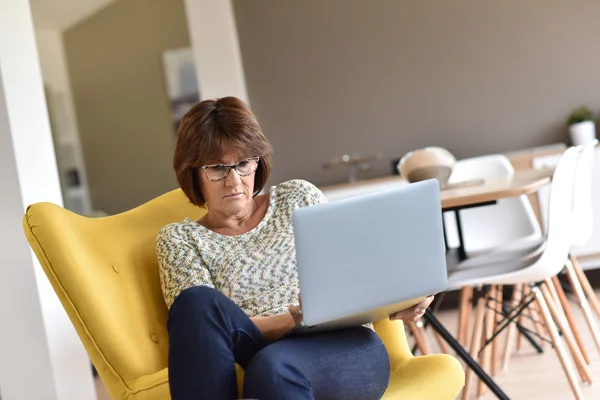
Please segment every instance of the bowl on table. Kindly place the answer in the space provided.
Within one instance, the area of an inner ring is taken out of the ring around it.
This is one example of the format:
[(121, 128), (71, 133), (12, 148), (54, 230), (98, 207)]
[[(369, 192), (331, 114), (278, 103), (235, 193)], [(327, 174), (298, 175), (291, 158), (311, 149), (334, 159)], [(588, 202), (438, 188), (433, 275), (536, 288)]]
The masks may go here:
[(431, 179), (437, 179), (441, 187), (447, 184), (456, 161), (455, 157), (446, 149), (439, 147), (428, 147), (412, 151), (403, 156), (399, 162), (397, 167), (400, 174), (411, 183)]

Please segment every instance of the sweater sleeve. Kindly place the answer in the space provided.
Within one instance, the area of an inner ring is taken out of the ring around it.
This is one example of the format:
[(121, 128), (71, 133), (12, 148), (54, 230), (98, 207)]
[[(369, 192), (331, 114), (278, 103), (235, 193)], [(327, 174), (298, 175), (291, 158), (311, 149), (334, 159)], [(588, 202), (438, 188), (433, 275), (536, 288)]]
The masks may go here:
[(281, 188), (285, 193), (291, 203), (292, 208), (309, 206), (327, 202), (327, 200), (321, 190), (311, 183), (307, 181), (298, 179), (285, 182), (280, 185)]
[(180, 224), (172, 224), (162, 228), (157, 237), (156, 244), (156, 248), (161, 286), (164, 298), (168, 308), (170, 309), (177, 296), (185, 289), (196, 286), (206, 286), (215, 288), (209, 271), (203, 263), (198, 253), (197, 243), (193, 243), (188, 233), (184, 230)]

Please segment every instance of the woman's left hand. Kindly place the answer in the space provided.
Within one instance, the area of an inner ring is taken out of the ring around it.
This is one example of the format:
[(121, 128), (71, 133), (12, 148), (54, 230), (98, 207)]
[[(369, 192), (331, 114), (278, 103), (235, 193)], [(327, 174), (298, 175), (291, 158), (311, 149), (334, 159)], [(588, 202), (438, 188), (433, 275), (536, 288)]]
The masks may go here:
[(421, 318), (425, 313), (427, 309), (434, 299), (434, 296), (429, 296), (422, 302), (412, 307), (405, 310), (399, 311), (389, 316), (390, 320), (397, 320), (399, 319), (407, 321), (412, 321), (414, 322)]

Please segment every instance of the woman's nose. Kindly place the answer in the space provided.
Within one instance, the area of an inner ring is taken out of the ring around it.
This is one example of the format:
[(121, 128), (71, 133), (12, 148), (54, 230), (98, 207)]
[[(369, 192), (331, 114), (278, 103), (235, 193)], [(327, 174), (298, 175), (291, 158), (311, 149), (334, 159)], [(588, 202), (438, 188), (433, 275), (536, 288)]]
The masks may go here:
[(241, 179), (241, 178), (235, 169), (236, 168), (232, 168), (229, 173), (229, 174), (226, 179), (226, 182), (227, 186), (234, 187), (238, 185)]

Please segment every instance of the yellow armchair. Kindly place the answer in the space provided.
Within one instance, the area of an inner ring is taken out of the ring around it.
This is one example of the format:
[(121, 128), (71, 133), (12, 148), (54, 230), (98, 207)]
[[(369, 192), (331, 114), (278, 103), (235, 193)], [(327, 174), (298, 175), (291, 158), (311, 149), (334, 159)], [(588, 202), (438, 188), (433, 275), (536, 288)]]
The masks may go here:
[[(190, 204), (181, 190), (175, 190), (122, 214), (101, 218), (88, 218), (77, 215), (51, 203), (37, 203), (28, 208), (23, 220), (25, 235), (73, 324), (101, 378), (114, 400), (169, 400), (167, 365), (168, 339), (166, 328), (167, 312), (160, 286), (155, 249), (155, 239), (160, 227), (187, 217), (198, 219), (204, 211)], [(375, 329), (383, 340), (390, 356), (392, 369), (391, 380), (383, 399), (439, 400), (455, 399), (464, 384), (464, 371), (456, 359), (447, 355), (415, 357), (410, 352), (402, 323), (387, 320), (375, 323)]]

